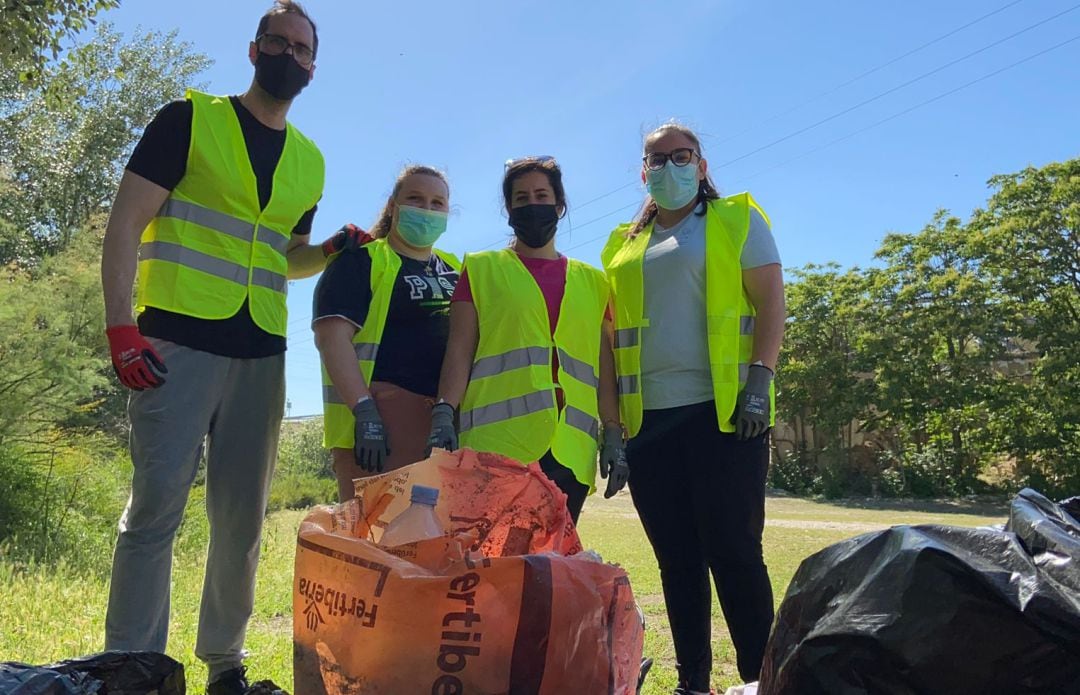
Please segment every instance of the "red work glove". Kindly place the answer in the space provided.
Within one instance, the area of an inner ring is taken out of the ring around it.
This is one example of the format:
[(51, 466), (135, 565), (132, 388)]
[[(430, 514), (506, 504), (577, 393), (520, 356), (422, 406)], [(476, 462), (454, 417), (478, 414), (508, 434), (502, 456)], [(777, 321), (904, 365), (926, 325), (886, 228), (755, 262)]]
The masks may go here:
[(352, 250), (360, 247), (375, 239), (362, 229), (353, 224), (349, 223), (321, 244), (323, 253), (326, 257), (345, 250)]
[(113, 366), (119, 380), (125, 387), (138, 391), (160, 387), (165, 383), (164, 375), (168, 371), (161, 358), (151, 345), (140, 333), (136, 325), (122, 325), (107, 328), (106, 333), (109, 343)]

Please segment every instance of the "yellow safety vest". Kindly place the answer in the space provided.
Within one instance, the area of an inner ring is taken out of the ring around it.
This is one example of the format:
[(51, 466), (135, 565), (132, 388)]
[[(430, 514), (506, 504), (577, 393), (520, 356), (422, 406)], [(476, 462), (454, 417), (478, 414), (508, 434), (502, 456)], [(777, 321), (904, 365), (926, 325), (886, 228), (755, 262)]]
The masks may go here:
[[(365, 383), (370, 385), (385, 326), (393, 290), (401, 265), (401, 258), (385, 239), (378, 239), (364, 246), (371, 259), (371, 273), (370, 277), (371, 299), (366, 321), (353, 338), (354, 348)], [(346, 404), (335, 388), (324, 365), (322, 371), (324, 418), (324, 447), (353, 449), (355, 438), (355, 418), (352, 412), (353, 403)], [(454, 255), (435, 249), (434, 253), (455, 270), (460, 270), (461, 264)]]
[(251, 166), (243, 133), (230, 99), (188, 90), (186, 96), (193, 108), (191, 136), (185, 175), (143, 232), (139, 252), (136, 312), (152, 307), (201, 319), (224, 319), (235, 315), (247, 299), (254, 324), (273, 335), (286, 336), (287, 249), (293, 227), (305, 212), (315, 206), (322, 194), (324, 179), (324, 160), (316, 145), (288, 124), (285, 144), (273, 177), (273, 193), (265, 209), (260, 208), (256, 177)]
[[(755, 311), (742, 285), (741, 253), (748, 234), (750, 209), (755, 208), (764, 218), (765, 214), (747, 192), (713, 201), (706, 207), (706, 304), (709, 356), (715, 403), (719, 427), (722, 432), (735, 432), (730, 418), (734, 411), (739, 391), (746, 381), (753, 348)], [(650, 324), (644, 314), (643, 260), (654, 227), (651, 223), (633, 238), (626, 237), (633, 224), (623, 224), (614, 230), (600, 256), (612, 288), (615, 317), (615, 358), (619, 388), (620, 415), (629, 437), (635, 436), (640, 430), (643, 412), (641, 385), (641, 330)], [(770, 386), (772, 424), (775, 419), (775, 389)]]
[[(465, 267), (479, 321), (479, 339), (468, 386), (460, 408), (460, 441), (462, 446), (501, 454), (527, 464), (540, 458), (550, 449), (555, 459), (573, 471), (578, 481), (594, 489), (597, 450), (599, 365), (602, 325), (610, 291), (602, 271), (569, 258), (564, 294), (553, 338), (545, 298), (535, 279), (512, 249), (467, 255)], [(558, 384), (563, 390), (566, 405), (558, 411), (552, 365), (553, 349), (558, 354)]]

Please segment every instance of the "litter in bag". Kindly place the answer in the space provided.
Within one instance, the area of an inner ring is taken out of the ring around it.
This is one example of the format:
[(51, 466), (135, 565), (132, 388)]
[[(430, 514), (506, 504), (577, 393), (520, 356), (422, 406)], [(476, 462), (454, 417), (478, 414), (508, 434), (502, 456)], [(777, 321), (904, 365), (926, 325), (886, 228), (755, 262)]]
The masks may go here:
[[(294, 582), (294, 691), (299, 695), (354, 693), (635, 693), (642, 658), (643, 630), (626, 571), (579, 553), (581, 546), (565, 505), (565, 495), (533, 464), (527, 467), (500, 456), (464, 450), (452, 454), (440, 452), (428, 459), (381, 476), (356, 480), (357, 498), (339, 506), (315, 508), (306, 518), (299, 531)], [(390, 549), (376, 544), (388, 522), (410, 505), (409, 492), (414, 483), (441, 489), (435, 511), (448, 535)]]
[(901, 526), (837, 543), (804, 560), (791, 583), (780, 608), (765, 655), (760, 684), (761, 694), (871, 693), (893, 695), (924, 693), (1080, 693), (1080, 522), (1035, 491), (1025, 489), (1013, 500), (1005, 530), (960, 528), (940, 525)]
[(152, 652), (120, 652), (112, 651), (41, 666), (31, 666), (14, 662), (0, 663), (0, 693), (7, 695), (146, 695), (151, 692), (157, 695), (185, 695), (185, 678), (182, 664), (163, 654)]

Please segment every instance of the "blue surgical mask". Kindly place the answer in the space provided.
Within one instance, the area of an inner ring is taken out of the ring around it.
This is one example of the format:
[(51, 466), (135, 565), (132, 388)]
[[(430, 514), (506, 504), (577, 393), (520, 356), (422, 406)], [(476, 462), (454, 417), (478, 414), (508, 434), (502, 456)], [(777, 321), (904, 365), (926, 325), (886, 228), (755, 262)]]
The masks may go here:
[(646, 182), (648, 191), (659, 207), (668, 210), (677, 210), (684, 207), (694, 200), (699, 191), (698, 166), (691, 164), (680, 167), (668, 161), (662, 169), (646, 171)]
[(414, 247), (423, 248), (432, 246), (445, 231), (447, 226), (448, 212), (431, 210), (399, 204), (398, 209), (397, 232), (405, 242)]

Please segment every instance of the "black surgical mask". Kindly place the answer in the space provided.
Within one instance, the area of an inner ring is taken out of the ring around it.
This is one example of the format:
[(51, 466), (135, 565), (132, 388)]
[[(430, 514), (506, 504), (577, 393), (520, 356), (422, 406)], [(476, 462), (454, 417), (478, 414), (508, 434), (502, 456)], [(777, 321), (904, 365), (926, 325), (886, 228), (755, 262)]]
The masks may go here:
[(310, 69), (300, 66), (292, 56), (286, 53), (271, 55), (259, 52), (255, 64), (255, 79), (259, 86), (270, 95), (278, 100), (287, 101), (293, 99), (310, 81)]
[(510, 209), (509, 215), (509, 223), (518, 239), (527, 246), (534, 249), (543, 247), (551, 240), (555, 233), (559, 217), (556, 205), (544, 204), (531, 204)]

